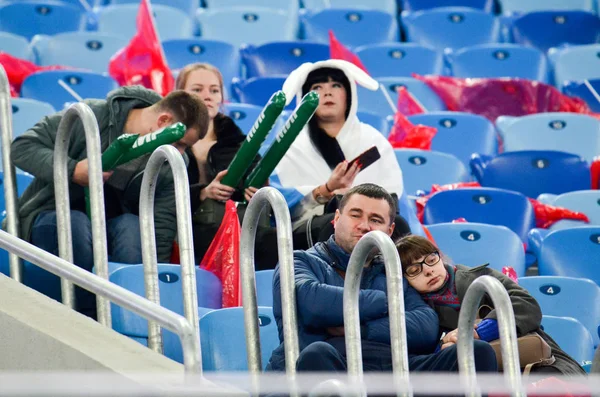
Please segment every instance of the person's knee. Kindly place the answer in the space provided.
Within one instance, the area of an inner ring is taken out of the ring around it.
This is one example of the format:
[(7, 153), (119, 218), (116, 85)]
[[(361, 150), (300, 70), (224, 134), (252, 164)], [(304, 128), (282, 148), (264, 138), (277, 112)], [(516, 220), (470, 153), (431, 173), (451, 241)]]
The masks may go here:
[(296, 366), (298, 371), (333, 371), (338, 369), (340, 360), (339, 353), (329, 344), (325, 342), (314, 342), (302, 350), (297, 360)]
[(139, 220), (138, 216), (131, 214), (124, 214), (114, 219), (111, 219), (108, 224), (109, 252), (112, 261), (122, 263), (141, 263), (142, 259), (141, 254), (141, 240)]
[(496, 355), (494, 350), (489, 343), (479, 340), (474, 340), (474, 353), (476, 372), (497, 372), (498, 370)]

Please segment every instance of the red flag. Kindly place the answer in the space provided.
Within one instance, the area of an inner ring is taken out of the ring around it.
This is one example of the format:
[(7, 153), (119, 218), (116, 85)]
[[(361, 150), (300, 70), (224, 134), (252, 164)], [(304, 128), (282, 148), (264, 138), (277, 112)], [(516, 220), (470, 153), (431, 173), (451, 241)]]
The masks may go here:
[(21, 86), (24, 80), (30, 75), (39, 71), (65, 69), (69, 68), (68, 67), (56, 65), (48, 66), (39, 66), (27, 60), (15, 57), (7, 53), (0, 51), (0, 63), (4, 68), (9, 81), (11, 96), (14, 97), (18, 97)]
[(358, 56), (348, 49), (342, 43), (338, 41), (334, 34), (330, 28), (329, 32), (330, 50), (330, 59), (339, 59), (347, 61), (355, 65), (367, 73), (368, 72)]
[(136, 22), (137, 26), (137, 32), (126, 47), (119, 50), (111, 59), (109, 65), (109, 73), (121, 86), (138, 84), (154, 90), (163, 96), (169, 93), (174, 87), (174, 78), (167, 64), (154, 24), (148, 0), (141, 0)]
[(592, 181), (591, 182), (591, 188), (596, 190), (600, 189), (600, 156), (599, 156), (595, 158), (594, 159), (590, 168)]
[(423, 125), (413, 125), (407, 118), (407, 116), (426, 112), (420, 102), (409, 93), (405, 86), (398, 88), (398, 97), (397, 110), (394, 116), (394, 122), (388, 140), (394, 148), (412, 148), (426, 150), (430, 150), (431, 146), (431, 141), (437, 132), (437, 128)]

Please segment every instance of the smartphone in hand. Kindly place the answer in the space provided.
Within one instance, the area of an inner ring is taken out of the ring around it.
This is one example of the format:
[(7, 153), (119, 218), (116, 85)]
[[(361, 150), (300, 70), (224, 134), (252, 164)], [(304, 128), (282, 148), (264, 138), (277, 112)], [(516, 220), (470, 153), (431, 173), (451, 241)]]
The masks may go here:
[(376, 161), (381, 158), (381, 156), (376, 146), (372, 146), (372, 147), (362, 153), (354, 159), (348, 163), (347, 171), (351, 168), (354, 163), (358, 162), (360, 165), (360, 169), (361, 171), (365, 169)]

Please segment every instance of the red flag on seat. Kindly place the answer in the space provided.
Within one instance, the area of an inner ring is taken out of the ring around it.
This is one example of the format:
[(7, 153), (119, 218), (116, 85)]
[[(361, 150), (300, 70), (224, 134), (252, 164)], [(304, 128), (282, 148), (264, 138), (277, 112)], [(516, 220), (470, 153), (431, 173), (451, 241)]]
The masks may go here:
[(0, 51), (0, 63), (4, 68), (9, 81), (11, 96), (14, 97), (18, 97), (22, 83), (30, 75), (39, 71), (65, 69), (69, 67), (59, 65), (45, 66), (39, 66), (27, 60), (15, 57), (5, 52)]
[(337, 40), (332, 30), (329, 30), (330, 54), (330, 59), (339, 59), (347, 61), (352, 63), (367, 73), (368, 72), (359, 57), (350, 50), (344, 46), (341, 42)]
[(164, 96), (174, 89), (174, 78), (169, 68), (161, 46), (152, 16), (148, 0), (141, 0), (136, 22), (137, 32), (126, 47), (114, 54), (109, 63), (109, 73), (121, 86), (138, 84), (154, 90)]

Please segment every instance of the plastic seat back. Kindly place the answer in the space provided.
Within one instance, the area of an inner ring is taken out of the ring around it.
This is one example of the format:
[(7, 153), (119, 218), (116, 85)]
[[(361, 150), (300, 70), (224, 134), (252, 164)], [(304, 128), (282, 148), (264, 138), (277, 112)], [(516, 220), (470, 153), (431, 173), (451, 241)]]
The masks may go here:
[(516, 118), (502, 130), (505, 152), (532, 150), (548, 150), (566, 152), (580, 156), (591, 163), (594, 158), (600, 154), (600, 121), (593, 117), (581, 114), (557, 112), (535, 114)]
[[(202, 363), (204, 371), (247, 371), (248, 367), (246, 351), (246, 344), (244, 328), (244, 317), (243, 308), (237, 307), (212, 311), (201, 318), (200, 323), (200, 333), (202, 353)], [(271, 307), (258, 307), (258, 313), (262, 364), (264, 368), (268, 362), (273, 351), (279, 344), (278, 331)]]
[(32, 46), (36, 55), (38, 64), (43, 65), (67, 65), (74, 68), (79, 68), (91, 71), (97, 73), (107, 73), (109, 62), (112, 56), (119, 50), (127, 45), (129, 41), (126, 37), (111, 34), (94, 32), (71, 32), (69, 33), (64, 33), (53, 36), (37, 36), (32, 42)]
[[(152, 6), (158, 5), (162, 5), (172, 7), (177, 9), (187, 14), (188, 15), (192, 15), (198, 8), (199, 4), (198, 0), (152, 0)], [(110, 4), (114, 5), (127, 4), (134, 4), (139, 5), (139, 0), (110, 0)]]
[(593, 12), (594, 10), (594, 0), (571, 0), (567, 1), (563, 0), (529, 0), (525, 1), (517, 0), (498, 0), (504, 14), (517, 13), (526, 13), (549, 10), (560, 10), (564, 11), (573, 10), (577, 10)]
[(356, 49), (356, 53), (363, 63), (371, 76), (376, 77), (412, 77), (413, 73), (422, 75), (433, 74), (438, 75), (443, 74), (444, 64), (443, 56), (441, 52), (413, 43), (382, 43), (371, 45), (363, 46)]
[(494, 0), (401, 0), (400, 2), (402, 10), (411, 11), (417, 11), (435, 8), (450, 7), (465, 7), (472, 8), (488, 12), (494, 12)]
[(522, 241), (513, 231), (503, 226), (468, 222), (470, 223), (443, 223), (427, 226), (440, 250), (449, 257), (455, 263), (473, 267), (488, 263), (492, 269), (500, 271), (506, 266), (512, 267), (519, 278), (525, 276), (525, 253)]
[[(297, 16), (299, 6), (299, 2), (295, 0), (252, 0), (251, 5), (254, 7), (259, 7), (285, 11), (290, 13), (295, 16)], [(227, 9), (237, 7), (248, 7), (248, 0), (203, 0), (206, 8), (211, 9)]]
[[(558, 49), (551, 49), (549, 52), (549, 58), (553, 66), (554, 71), (555, 83), (558, 87), (563, 87), (563, 90), (571, 82), (581, 85), (583, 80), (589, 80), (600, 79), (600, 60), (599, 56), (600, 52), (600, 44), (589, 44), (585, 45), (570, 46)], [(588, 87), (584, 85), (582, 88), (586, 94), (591, 94)], [(589, 98), (598, 103), (596, 99), (590, 95)], [(588, 101), (588, 104), (592, 105), (593, 101)], [(572, 95), (568, 90), (567, 94)], [(597, 90), (599, 88), (593, 87)], [(576, 93), (572, 93), (578, 96)]]
[(591, 280), (581, 278), (553, 276), (532, 276), (519, 279), (519, 284), (526, 289), (536, 299), (540, 306), (544, 315), (548, 315), (562, 317), (573, 317), (583, 324), (590, 333), (594, 342), (594, 346), (598, 345), (600, 341), (598, 333), (598, 327), (600, 324), (600, 305), (594, 304), (600, 301), (600, 287)]
[(482, 186), (500, 188), (519, 192), (531, 198), (536, 198), (543, 193), (561, 194), (566, 192), (589, 189), (591, 184), (590, 172), (588, 163), (578, 155), (555, 151), (518, 151), (503, 153), (489, 160), (477, 155), (473, 156), (471, 164), (472, 173)]
[(594, 345), (593, 339), (589, 331), (577, 319), (570, 317), (561, 317), (544, 315), (542, 319), (542, 326), (545, 332), (551, 336), (558, 344), (562, 349), (574, 359), (581, 364), (587, 361), (593, 361)]
[(535, 216), (529, 200), (523, 195), (517, 192), (507, 190), (490, 188), (470, 188), (438, 192), (431, 197), (425, 207), (424, 216), (424, 223), (428, 225), (438, 223), (447, 223), (460, 218), (464, 218), (469, 222), (483, 223), (508, 227), (520, 237), (523, 242), (527, 242), (527, 232), (535, 226)]
[(13, 139), (21, 135), (33, 126), (45, 116), (55, 113), (55, 109), (50, 104), (33, 99), (21, 98), (11, 98), (12, 111), (13, 133)]
[(0, 31), (2, 31), (22, 36), (29, 40), (34, 36), (38, 34), (52, 35), (65, 32), (83, 30), (86, 25), (86, 19), (83, 10), (79, 7), (52, 0), (46, 0), (44, 1), (10, 2), (0, 3)]
[(73, 96), (66, 89), (59, 84), (59, 80), (66, 84), (68, 87), (84, 99), (95, 98), (100, 99), (104, 99), (111, 90), (118, 88), (117, 82), (108, 76), (91, 72), (54, 70), (50, 71), (43, 71), (32, 74), (25, 79), (21, 87), (21, 97), (33, 99), (48, 103), (60, 112), (68, 104), (79, 101)]
[(441, 185), (460, 182), (466, 182), (470, 180), (468, 170), (459, 159), (452, 155), (439, 152), (414, 149), (396, 149), (394, 152), (403, 174), (404, 188), (409, 195), (415, 195), (418, 191), (429, 192), (433, 184), (437, 184)]
[(395, 0), (321, 0), (303, 0), (303, 7), (312, 11), (317, 11), (329, 8), (358, 8), (356, 9), (365, 8), (385, 12), (393, 16), (397, 16), (397, 5)]
[(260, 271), (257, 271), (256, 274), (257, 302), (258, 306), (272, 307), (273, 303), (273, 293), (272, 289), (274, 270), (264, 270)]
[(512, 40), (517, 43), (529, 46), (535, 47), (545, 52), (552, 47), (557, 47), (566, 44), (573, 45), (592, 44), (600, 41), (600, 20), (595, 15), (590, 12), (582, 11), (538, 11), (524, 14), (513, 21), (511, 27)]
[(259, 46), (248, 45), (240, 50), (242, 61), (246, 69), (246, 78), (259, 77), (271, 75), (284, 75), (290, 73), (304, 63), (309, 62), (315, 62), (329, 59), (329, 46), (321, 43), (314, 43), (299, 41), (278, 42), (267, 43)]
[(573, 211), (584, 213), (589, 218), (589, 223), (585, 223), (577, 221), (563, 220), (560, 221), (551, 226), (551, 230), (555, 230), (589, 225), (600, 226), (600, 190), (584, 190), (561, 194), (555, 198), (551, 205), (563, 207)]
[(514, 44), (485, 44), (463, 48), (447, 56), (453, 76), (467, 78), (518, 78), (548, 82), (548, 68), (545, 54), (536, 49)]
[(25, 37), (15, 34), (7, 32), (0, 32), (0, 51), (4, 52), (14, 57), (32, 61), (34, 60), (33, 54), (29, 45), (29, 41)]
[[(405, 87), (424, 107), (428, 111), (439, 111), (446, 110), (446, 106), (438, 95), (425, 83), (419, 80), (409, 77), (388, 77), (377, 79), (387, 90), (394, 104), (396, 104), (398, 96), (397, 90), (401, 87)], [(394, 114), (394, 113), (384, 95), (380, 90), (372, 91), (359, 86), (358, 89), (358, 107), (359, 111), (366, 111), (386, 117)]]
[[(264, 77), (253, 78), (242, 81), (233, 82), (233, 89), (236, 95), (242, 103), (250, 104), (258, 106), (262, 108), (267, 104), (271, 96), (277, 91), (281, 89), (285, 80), (286, 76), (268, 76)], [(293, 110), (295, 107), (295, 99), (285, 108)]]
[(410, 116), (409, 119), (413, 124), (421, 124), (437, 128), (437, 132), (431, 142), (431, 150), (437, 151), (454, 155), (459, 158), (468, 168), (472, 153), (477, 153), (489, 155), (496, 155), (498, 151), (496, 132), (493, 124), (486, 118), (482, 116), (468, 113), (456, 112), (431, 112)]
[(360, 111), (362, 112), (357, 112), (357, 116), (360, 122), (367, 124), (371, 126), (377, 130), (386, 137), (389, 135), (391, 124), (389, 119), (380, 115), (375, 114), (370, 112), (364, 112)]
[(479, 10), (463, 7), (445, 7), (413, 12), (403, 11), (401, 15), (401, 21), (405, 31), (407, 41), (417, 43), (429, 47), (441, 50), (446, 48), (457, 49), (464, 47), (482, 44), (496, 43), (500, 41), (500, 25), (492, 14)]
[(332, 30), (339, 41), (349, 47), (357, 47), (365, 45), (398, 41), (399, 33), (398, 25), (395, 17), (386, 12), (370, 9), (357, 9), (347, 8), (343, 9), (330, 8), (315, 12), (308, 11), (300, 15), (304, 31), (304, 36), (306, 40), (329, 44), (329, 31)]

